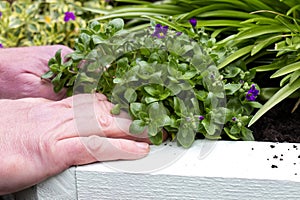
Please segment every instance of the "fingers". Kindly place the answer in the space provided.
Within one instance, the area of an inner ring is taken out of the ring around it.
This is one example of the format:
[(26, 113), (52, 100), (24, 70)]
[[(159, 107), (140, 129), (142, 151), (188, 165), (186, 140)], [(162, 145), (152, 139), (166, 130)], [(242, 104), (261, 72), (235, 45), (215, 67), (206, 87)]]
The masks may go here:
[(98, 161), (123, 160), (128, 160), (139, 159), (145, 157), (149, 152), (149, 145), (146, 143), (135, 142), (130, 140), (120, 139), (112, 139), (104, 138), (97, 136), (90, 136), (88, 137), (82, 137), (70, 138), (58, 141), (55, 147), (55, 157), (64, 163), (68, 167), (73, 165), (77, 165), (86, 164)]
[(111, 114), (110, 112), (114, 105), (107, 101), (105, 96), (102, 94), (85, 94), (83, 95), (74, 95), (72, 103), (72, 107), (74, 111), (74, 122), (80, 136), (85, 136), (96, 135), (104, 137), (119, 138), (133, 139), (141, 141), (145, 141), (149, 142), (146, 130), (143, 134), (135, 135), (130, 134), (129, 129), (130, 125), (132, 121), (127, 113), (123, 112), (119, 115), (116, 116)]

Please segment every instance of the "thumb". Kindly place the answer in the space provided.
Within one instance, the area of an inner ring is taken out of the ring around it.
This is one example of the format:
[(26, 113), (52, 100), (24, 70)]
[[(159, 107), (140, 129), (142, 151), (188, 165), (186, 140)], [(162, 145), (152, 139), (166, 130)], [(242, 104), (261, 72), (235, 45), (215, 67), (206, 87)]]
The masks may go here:
[(98, 161), (125, 160), (130, 160), (139, 159), (144, 157), (148, 154), (150, 149), (149, 144), (142, 142), (136, 142), (131, 140), (121, 139), (116, 139), (101, 137), (93, 135), (88, 137), (80, 137), (70, 138), (64, 139), (58, 142), (56, 149), (59, 154), (55, 154), (60, 156), (59, 160), (64, 160), (68, 166), (86, 164)]

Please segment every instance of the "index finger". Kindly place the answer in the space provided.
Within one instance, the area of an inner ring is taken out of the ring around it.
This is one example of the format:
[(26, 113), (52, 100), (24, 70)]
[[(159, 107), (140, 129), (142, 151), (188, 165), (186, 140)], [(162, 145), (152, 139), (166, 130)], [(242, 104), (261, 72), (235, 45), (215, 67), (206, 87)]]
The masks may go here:
[(74, 122), (80, 136), (85, 136), (97, 135), (102, 137), (117, 138), (122, 138), (149, 142), (149, 141), (146, 129), (143, 133), (136, 135), (131, 134), (129, 130), (130, 125), (132, 122), (131, 118), (126, 112), (122, 111), (119, 115), (115, 115), (111, 114), (111, 109), (115, 106), (102, 97), (105, 95), (94, 93), (96, 94), (91, 94), (77, 95), (73, 96), (73, 105), (72, 107), (74, 111)]

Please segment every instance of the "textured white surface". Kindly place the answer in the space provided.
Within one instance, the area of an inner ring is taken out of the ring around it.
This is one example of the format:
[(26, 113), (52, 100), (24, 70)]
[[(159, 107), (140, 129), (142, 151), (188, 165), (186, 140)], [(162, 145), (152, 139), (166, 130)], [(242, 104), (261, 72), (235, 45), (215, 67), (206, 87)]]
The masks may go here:
[(52, 177), (45, 181), (29, 189), (20, 192), (16, 194), (16, 200), (75, 200), (77, 197), (76, 188), (76, 184), (75, 167), (73, 167), (69, 169), (54, 177)]
[[(300, 199), (300, 144), (282, 143), (219, 141), (215, 142), (202, 140), (198, 140), (189, 150), (178, 149), (174, 144), (168, 144), (162, 148), (154, 147), (153, 148), (149, 157), (138, 161), (123, 161), (100, 163), (76, 167), (74, 178), (61, 176), (54, 177), (36, 187), (36, 191), (38, 199), (47, 199), (48, 196), (52, 199), (72, 199), (72, 195), (76, 199), (123, 199), (127, 200), (132, 199), (223, 199), (296, 199)], [(69, 187), (75, 182), (77, 188)], [(161, 165), (157, 164), (160, 162), (164, 163)], [(72, 192), (72, 188), (77, 191)], [(67, 194), (65, 197), (61, 194)]]

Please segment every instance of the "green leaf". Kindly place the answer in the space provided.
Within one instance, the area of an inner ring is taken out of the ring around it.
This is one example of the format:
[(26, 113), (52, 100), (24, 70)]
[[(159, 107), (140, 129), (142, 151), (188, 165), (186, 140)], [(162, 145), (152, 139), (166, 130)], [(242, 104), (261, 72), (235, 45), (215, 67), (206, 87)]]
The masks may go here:
[(251, 56), (255, 55), (256, 54), (264, 48), (267, 47), (272, 44), (281, 39), (282, 39), (282, 36), (280, 35), (278, 36), (277, 34), (276, 36), (270, 37), (267, 38), (267, 39), (260, 41), (257, 42), (253, 48), (251, 52)]
[(297, 28), (294, 24), (290, 23), (287, 19), (279, 15), (278, 15), (274, 18), (277, 20), (285, 26), (291, 31), (289, 32), (297, 33)]
[(227, 96), (228, 95), (232, 95), (241, 88), (242, 84), (233, 84), (229, 83), (224, 86), (224, 88)]
[(143, 133), (146, 127), (145, 123), (143, 122), (145, 121), (139, 120), (134, 120), (130, 125), (129, 129), (130, 133), (135, 134), (139, 134)]
[(272, 71), (280, 68), (280, 65), (279, 64), (275, 62), (276, 63), (267, 64), (269, 65), (264, 65), (252, 68), (254, 69), (258, 72)]
[(148, 96), (145, 97), (145, 101), (147, 104), (151, 104), (151, 103), (159, 101), (159, 99), (157, 98), (152, 97)]
[(34, 22), (30, 22), (32, 23), (28, 24), (28, 30), (33, 33), (39, 32), (39, 24)]
[(290, 31), (288, 28), (284, 27), (281, 25), (265, 25), (263, 26), (251, 27), (243, 31), (239, 32), (235, 39), (239, 40), (243, 40), (255, 37), (261, 36), (267, 34), (275, 33), (290, 32)]
[(290, 83), (288, 84), (291, 84), (297, 80), (298, 80), (298, 79), (300, 75), (300, 70), (299, 70), (297, 71), (296, 71), (291, 74)]
[(287, 85), (283, 87), (266, 102), (256, 113), (250, 121), (248, 126), (250, 126), (254, 123), (269, 110), (277, 104), (292, 94), (297, 90), (300, 88), (300, 79), (299, 79), (292, 84), (287, 84)]
[(62, 60), (61, 53), (62, 49), (59, 49), (55, 54), (55, 58), (58, 65), (60, 66), (62, 64)]
[(240, 137), (235, 135), (230, 132), (231, 129), (227, 128), (229, 127), (225, 127), (224, 130), (229, 137), (233, 140), (239, 140), (240, 138)]
[(250, 101), (248, 102), (247, 103), (247, 104), (254, 108), (261, 108), (262, 106), (263, 105), (258, 102), (254, 101)]
[(242, 139), (245, 141), (254, 141), (254, 137), (252, 133), (252, 131), (245, 127), (242, 127), (241, 129), (242, 135)]
[(245, 55), (251, 52), (252, 49), (254, 45), (251, 45), (244, 47), (238, 50), (226, 58), (223, 62), (218, 65), (218, 69), (222, 69), (223, 68), (232, 62)]
[(137, 94), (134, 89), (130, 88), (127, 88), (125, 92), (124, 96), (127, 101), (127, 102), (131, 103), (136, 101), (137, 97)]
[(300, 70), (300, 62), (297, 62), (290, 64), (280, 69), (274, 73), (271, 77), (272, 78), (276, 78), (280, 76), (282, 76), (295, 71)]
[(190, 147), (193, 143), (195, 139), (195, 134), (193, 129), (189, 126), (181, 126), (179, 129), (176, 137), (178, 142), (179, 142), (179, 144), (186, 148)]
[(163, 133), (162, 131), (158, 131), (155, 135), (150, 135), (149, 138), (152, 144), (156, 145), (160, 145), (163, 141)]
[(121, 18), (117, 18), (112, 20), (107, 24), (110, 26), (114, 27), (116, 31), (122, 30), (124, 26), (124, 22)]
[(121, 108), (120, 104), (116, 104), (111, 110), (111, 114), (115, 115), (119, 115), (121, 111), (121, 109), (119, 108)]
[(135, 118), (139, 118), (139, 113), (143, 111), (146, 111), (146, 105), (141, 103), (133, 102), (135, 103), (131, 103), (130, 105), (130, 109), (131, 113)]
[(44, 79), (49, 79), (53, 77), (54, 75), (55, 74), (51, 71), (49, 71), (47, 72), (40, 77)]

